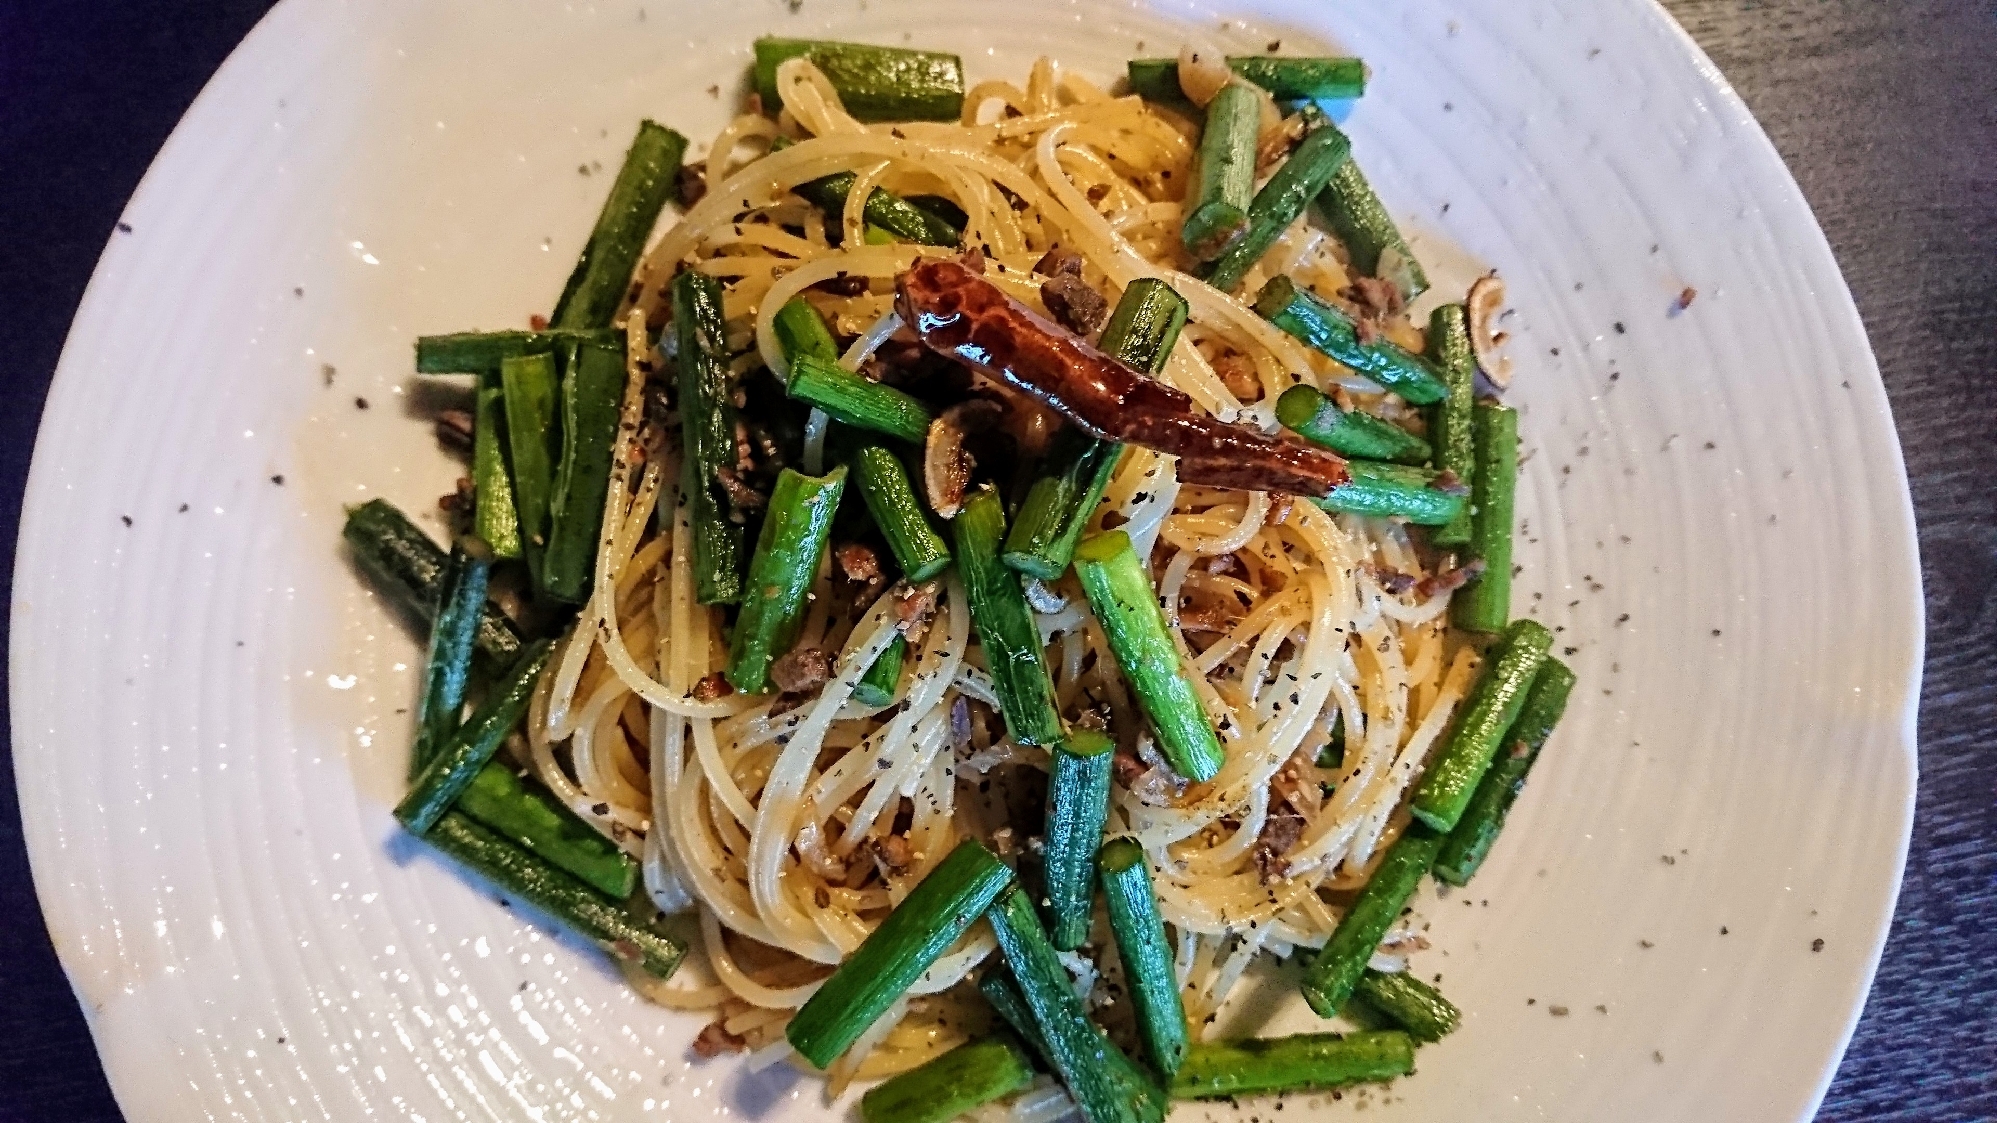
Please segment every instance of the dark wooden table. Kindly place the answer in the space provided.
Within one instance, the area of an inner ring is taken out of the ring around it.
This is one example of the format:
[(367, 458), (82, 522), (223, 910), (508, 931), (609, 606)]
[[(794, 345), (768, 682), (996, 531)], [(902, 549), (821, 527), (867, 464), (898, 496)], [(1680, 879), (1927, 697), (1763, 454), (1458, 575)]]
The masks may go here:
[[(1894, 406), (1917, 510), (1930, 629), (1921, 719), (1920, 801), (1904, 890), (1876, 987), (1820, 1118), (1841, 1121), (1997, 1119), (1997, 670), (1997, 487), (1988, 461), (1997, 450), (1997, 12), (1987, 0), (1667, 0), (1669, 7), (1738, 88), (1786, 158), (1830, 239), (1865, 319)], [(121, 206), (191, 98), (269, 4), (260, 0), (95, 0), (85, 3), (0, 0), (0, 301), (22, 325), (0, 370), (0, 538), (10, 558), (39, 409), (75, 306)], [(58, 1119), (82, 1123), (119, 1118), (76, 1005), (49, 946), (32, 889), (11, 779), (0, 798), (0, 1121)]]

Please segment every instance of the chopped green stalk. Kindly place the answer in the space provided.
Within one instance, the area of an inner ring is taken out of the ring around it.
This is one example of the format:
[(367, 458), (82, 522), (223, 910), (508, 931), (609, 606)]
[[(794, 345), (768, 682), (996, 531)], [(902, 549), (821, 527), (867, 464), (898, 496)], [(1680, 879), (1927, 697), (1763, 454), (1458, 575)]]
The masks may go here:
[(507, 895), (526, 901), (584, 936), (619, 961), (633, 963), (655, 978), (670, 978), (684, 957), (687, 948), (671, 935), (639, 920), (624, 902), (607, 899), (586, 884), (496, 834), (460, 812), (447, 812), (426, 837), (433, 844), (482, 876)]
[(1046, 801), (1043, 861), (1045, 889), (1051, 919), (1050, 934), (1054, 948), (1070, 952), (1087, 942), (1093, 911), (1096, 854), (1101, 844), (1108, 812), (1114, 742), (1101, 732), (1077, 729), (1053, 749)]
[(1277, 421), (1312, 442), (1331, 449), (1347, 457), (1412, 464), (1424, 463), (1431, 457), (1430, 443), (1390, 422), (1359, 410), (1343, 410), (1329, 397), (1309, 385), (1300, 384), (1289, 388), (1277, 399)]
[[(1346, 247), (1353, 267), (1360, 273), (1393, 281), (1401, 291), (1404, 302), (1411, 302), (1429, 287), (1427, 278), (1409, 246), (1354, 161), (1346, 161), (1318, 196), (1319, 205), (1333, 230)], [(1399, 264), (1384, 275), (1381, 270), (1383, 251), (1391, 249)]]
[(675, 276), (671, 286), (677, 347), (679, 404), (682, 420), (682, 491), (687, 497), (692, 530), (697, 601), (707, 605), (737, 603), (742, 597), (745, 536), (743, 525), (731, 518), (731, 506), (721, 485), (722, 472), (734, 470), (736, 413), (723, 330), (721, 282), (690, 268)]
[(622, 332), (602, 331), (504, 331), (468, 332), (418, 337), (416, 345), (416, 371), (423, 374), (467, 374), (494, 375), (500, 372), (504, 360), (528, 355), (553, 353), (563, 345), (599, 339), (621, 338)]
[(489, 546), (494, 556), (503, 559), (519, 558), (522, 552), (520, 526), (515, 497), (504, 454), (503, 411), (503, 392), (495, 378), (489, 382), (482, 378), (475, 395), (472, 477), (475, 497), (474, 533)]
[[(1428, 329), (1428, 351), (1447, 385), (1447, 394), (1430, 408), (1429, 429), (1435, 441), (1435, 468), (1453, 473), (1460, 485), (1473, 488), (1476, 479), (1473, 404), (1475, 360), (1472, 352), (1465, 309), (1462, 304), (1447, 304), (1434, 309)], [(1467, 507), (1465, 512), (1431, 534), (1431, 542), (1440, 546), (1461, 546), (1471, 541), (1473, 520)]]
[[(1044, 581), (1057, 580), (1068, 568), (1074, 551), (1121, 458), (1122, 444), (1091, 438), (1072, 428), (1064, 429), (1045, 458), (1046, 472), (1032, 484), (1007, 537), (1004, 556), (1007, 566)], [(1133, 369), (1155, 375), (1163, 369), (1186, 321), (1189, 306), (1181, 295), (1156, 278), (1139, 278), (1126, 288), (1100, 337), (1100, 349)]]
[(1279, 1038), (1193, 1044), (1172, 1088), (1173, 1098), (1198, 1099), (1336, 1087), (1353, 1083), (1390, 1080), (1414, 1071), (1414, 1041), (1405, 1033), (1389, 1030), (1348, 1034), (1302, 1034)]
[(872, 444), (856, 451), (850, 460), (854, 481), (875, 523), (883, 535), (899, 567), (910, 582), (919, 583), (933, 579), (951, 564), (951, 554), (946, 544), (931, 525), (902, 460), (888, 449)]
[(958, 567), (964, 582), (971, 617), (1010, 737), (1018, 744), (1049, 747), (1059, 743), (1063, 732), (1041, 640), (1018, 575), (1003, 564), (998, 553), (1006, 531), (1003, 503), (988, 484), (968, 498), (953, 522)]
[(488, 762), (459, 797), (456, 808), (521, 848), (571, 874), (614, 900), (628, 898), (637, 885), (638, 865), (634, 859), (537, 786), (529, 787), (502, 762)]
[[(881, 188), (875, 188), (869, 194), (863, 207), (863, 217), (870, 231), (878, 229), (888, 233), (890, 239), (940, 247), (955, 247), (962, 241), (961, 229), (927, 210)], [(848, 196), (857, 179), (856, 173), (843, 172), (798, 184), (793, 190), (820, 210), (834, 224), (842, 221)]]
[(824, 319), (816, 309), (802, 297), (793, 297), (782, 306), (772, 319), (772, 329), (787, 363), (798, 355), (805, 354), (836, 363), (839, 357), (839, 348)]
[(611, 341), (592, 342), (581, 347), (560, 381), (563, 442), (550, 505), (550, 533), (542, 567), (544, 592), (558, 599), (573, 602), (586, 600), (593, 582), (603, 514), (626, 381), (625, 348)]
[(952, 54), (830, 41), (765, 37), (755, 41), (755, 81), (765, 112), (774, 113), (783, 106), (775, 78), (778, 65), (792, 57), (807, 56), (832, 84), (847, 112), (861, 121), (939, 120), (955, 122), (960, 118), (965, 89), (960, 58)]
[(823, 477), (809, 477), (787, 468), (781, 472), (770, 497), (733, 634), (727, 678), (737, 691), (761, 694), (769, 689), (769, 670), (774, 660), (789, 650), (803, 622), (808, 594), (828, 549), (831, 525), (843, 492), (847, 471), (842, 465)]
[(1387, 974), (1367, 969), (1356, 986), (1356, 995), (1398, 1026), (1417, 1042), (1432, 1043), (1453, 1031), (1459, 1023), (1461, 1012), (1438, 991), (1407, 971)]
[(1453, 595), (1451, 606), (1452, 623), (1467, 631), (1494, 632), (1504, 628), (1509, 618), (1512, 569), (1514, 511), (1518, 466), (1517, 413), (1501, 405), (1478, 403), (1473, 410), (1476, 464), (1472, 490), (1472, 531), (1468, 552), (1485, 563), (1482, 573)]
[(1111, 929), (1124, 970), (1126, 987), (1134, 1004), (1139, 1035), (1155, 1068), (1169, 1080), (1179, 1071), (1187, 1048), (1186, 1018), (1174, 968), (1172, 948), (1159, 913), (1142, 847), (1130, 838), (1116, 838), (1102, 845), (1098, 861)]
[(1032, 1018), (1031, 1035), (1075, 1100), (1087, 1123), (1160, 1123), (1169, 1106), (1164, 1092), (1087, 1017), (1087, 1012), (1025, 893), (1015, 886), (1000, 895), (987, 914), (1022, 1003)]
[(1223, 763), (1224, 753), (1208, 714), (1182, 669), (1179, 656), (1145, 567), (1124, 531), (1114, 530), (1086, 538), (1075, 552), (1075, 570), (1117, 663), (1154, 730), (1163, 756), (1177, 773), (1197, 783), (1211, 779)]
[(986, 967), (978, 982), (979, 990), (991, 1006), (1046, 1067), (1053, 1068), (1053, 1063), (1032, 1011), (1011, 972), (1002, 964)]
[(412, 778), (420, 773), (459, 729), (476, 636), (486, 598), (492, 555), (479, 540), (471, 537), (455, 544), (445, 566), (440, 597), (429, 641), (422, 694), (419, 701), (417, 733), (412, 751), (410, 773)]
[(898, 635), (881, 652), (853, 688), (852, 697), (860, 705), (872, 707), (885, 706), (892, 701), (898, 686), (908, 646), (905, 636)]
[(931, 871), (820, 987), (790, 1021), (785, 1034), (793, 1048), (821, 1070), (831, 1064), (967, 930), (1012, 881), (1012, 872), (976, 840), (965, 840)]
[(1034, 1078), (1033, 1066), (1019, 1041), (1002, 1031), (994, 1036), (963, 1044), (915, 1068), (892, 1077), (867, 1092), (861, 1099), (860, 1112), (863, 1123), (944, 1123), (979, 1106), (1023, 1090)]
[[(444, 594), (447, 555), (397, 508), (380, 498), (349, 508), (342, 532), (360, 568), (392, 601), (427, 627), (434, 621)], [(505, 669), (519, 657), (523, 642), (517, 627), (498, 606), (486, 600), (478, 614), (476, 649), (493, 668)]]
[(1239, 84), (1223, 87), (1208, 104), (1193, 174), (1186, 196), (1181, 234), (1183, 244), (1196, 260), (1211, 260), (1248, 229), (1248, 208), (1253, 200), (1261, 100), (1253, 89)]
[(536, 587), (542, 583), (544, 558), (551, 532), (550, 517), (554, 479), (554, 467), (560, 451), (556, 411), (559, 397), (559, 384), (552, 354), (536, 354), (503, 359), (500, 370), (521, 546)]
[(1436, 878), (1456, 886), (1466, 885), (1488, 854), (1503, 825), (1511, 807), (1521, 793), (1529, 771), (1562, 714), (1576, 677), (1562, 661), (1549, 656), (1536, 674), (1519, 714), (1505, 738), (1510, 750), (1500, 752), (1478, 785), (1473, 797), (1445, 843), (1435, 865)]
[(1414, 892), (1423, 874), (1429, 869), (1443, 840), (1417, 823), (1409, 825), (1399, 839), (1394, 842), (1306, 972), (1301, 991), (1312, 1009), (1323, 1017), (1335, 1017), (1350, 998), (1374, 952)]
[(412, 783), (412, 788), (394, 810), (395, 815), (413, 834), (427, 834), (491, 758), (507, 736), (520, 724), (552, 646), (544, 639), (528, 646), (517, 663), (470, 717), (436, 753)]
[(1326, 120), (1309, 133), (1254, 197), (1249, 209), (1249, 229), (1202, 270), (1203, 279), (1222, 292), (1231, 292), (1280, 235), (1286, 231), (1349, 155), (1349, 138)]
[(1384, 339), (1368, 343), (1360, 343), (1353, 320), (1340, 309), (1300, 287), (1286, 275), (1279, 275), (1266, 283), (1254, 301), (1255, 311), (1280, 329), (1340, 363), (1360, 373), (1413, 404), (1426, 405), (1442, 400), (1449, 392), (1444, 376), (1431, 362)]
[(1124, 450), (1120, 443), (1093, 438), (1070, 426), (1058, 432), (1044, 459), (1045, 473), (1033, 481), (1008, 533), (1003, 560), (1013, 570), (1046, 582), (1058, 579), (1072, 561), (1074, 549), (1111, 479)]
[(918, 400), (898, 390), (869, 380), (832, 362), (801, 353), (792, 360), (787, 387), (789, 396), (820, 408), (834, 420), (913, 443), (922, 443), (933, 418), (928, 408)]
[[(1226, 61), (1231, 71), (1268, 91), (1275, 100), (1284, 101), (1357, 98), (1363, 95), (1366, 79), (1364, 63), (1356, 58), (1310, 57), (1229, 56)], [(1190, 105), (1179, 82), (1177, 58), (1129, 59), (1126, 69), (1131, 92), (1151, 101), (1177, 105)]]
[(1552, 644), (1552, 633), (1535, 621), (1521, 618), (1507, 627), (1500, 641), (1486, 653), (1486, 662), (1478, 680), (1462, 704), (1443, 746), (1432, 760), (1411, 804), (1413, 816), (1437, 832), (1450, 832), (1457, 825), (1504, 738), (1523, 709), (1529, 688), (1545, 661)]
[[(884, 245), (902, 241), (947, 247), (959, 245), (968, 216), (947, 197), (933, 195), (906, 200), (878, 187), (871, 192), (863, 208), (865, 242), (869, 245)], [(797, 184), (792, 190), (818, 208), (835, 226), (842, 221), (846, 202), (857, 177), (854, 173), (840, 173)], [(769, 152), (778, 152), (796, 142), (780, 135), (771, 142)]]
[(677, 191), (678, 175), (687, 142), (682, 135), (651, 120), (643, 120), (587, 242), (549, 321), (557, 329), (609, 328), (632, 283), (632, 275), (660, 212)]
[(1455, 518), (1468, 505), (1463, 495), (1434, 487), (1436, 473), (1415, 467), (1358, 460), (1347, 461), (1350, 479), (1327, 496), (1310, 500), (1325, 510), (1376, 517), (1397, 517), (1418, 525), (1443, 525)]

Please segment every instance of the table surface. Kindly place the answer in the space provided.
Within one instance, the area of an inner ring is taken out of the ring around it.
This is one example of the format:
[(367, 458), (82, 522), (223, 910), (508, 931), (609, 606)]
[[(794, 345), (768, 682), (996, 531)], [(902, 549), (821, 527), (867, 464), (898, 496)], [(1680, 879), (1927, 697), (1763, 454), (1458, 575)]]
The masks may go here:
[[(1997, 442), (1997, 234), (1997, 11), (1985, 0), (1666, 0), (1669, 8), (1740, 91), (1792, 169), (1836, 252), (1876, 349), (1901, 436), (1917, 515), (1928, 616), (1928, 649), (1921, 706), (1919, 803), (1905, 881), (1879, 977), (1820, 1120), (1997, 1119), (1997, 671), (1997, 496), (1986, 461)], [(15, 355), (0, 377), (14, 407), (0, 411), (0, 542), (10, 559), (39, 410), (74, 309), (121, 207), (187, 104), (269, 4), (263, 0), (99, 0), (84, 4), (0, 3), (0, 242), (13, 260), (0, 274), (0, 305), (23, 310)], [(0, 804), (0, 1120), (62, 1118), (79, 1123), (119, 1119), (77, 1006), (47, 942), (23, 849), (10, 758)]]

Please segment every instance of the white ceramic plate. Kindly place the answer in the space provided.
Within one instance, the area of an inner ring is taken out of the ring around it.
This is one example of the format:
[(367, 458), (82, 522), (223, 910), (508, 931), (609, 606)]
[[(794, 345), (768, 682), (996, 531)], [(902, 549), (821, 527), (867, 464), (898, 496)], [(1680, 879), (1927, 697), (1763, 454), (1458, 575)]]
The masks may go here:
[(1438, 948), (1424, 960), (1467, 1014), (1462, 1031), (1422, 1053), (1419, 1077), (1308, 1114), (1396, 1119), (1799, 1120), (1812, 1114), (1861, 1005), (1894, 901), (1911, 814), (1922, 619), (1911, 513), (1889, 408), (1851, 300), (1806, 205), (1758, 126), (1686, 37), (1646, 0), (1412, 0), (1399, 4), (1273, 0), (1158, 10), (1091, 0), (836, 0), (578, 4), (285, 0), (203, 92), (145, 180), (91, 282), (47, 405), (17, 555), (11, 676), (16, 764), (38, 890), (120, 1102), (133, 1120), (824, 1118), (815, 1081), (687, 1060), (696, 1021), (647, 1006), (577, 943), (496, 906), (491, 893), (400, 838), (388, 812), (402, 780), (417, 643), (353, 577), (337, 543), (342, 504), (377, 495), (428, 513), (455, 474), (411, 412), (410, 341), (419, 332), (519, 325), (556, 294), (638, 118), (651, 114), (698, 138), (719, 127), (758, 33), (825, 34), (959, 50), (975, 76), (1019, 75), (1039, 51), (1106, 79), (1133, 53), (1170, 53), (1191, 24), (1241, 51), (1345, 49), (1366, 57), (1376, 77), (1348, 121), (1359, 158), (1449, 292), (1489, 265), (1509, 278), (1527, 447), (1518, 607), (1558, 626), (1584, 686), (1495, 857), (1469, 892), (1425, 904)]

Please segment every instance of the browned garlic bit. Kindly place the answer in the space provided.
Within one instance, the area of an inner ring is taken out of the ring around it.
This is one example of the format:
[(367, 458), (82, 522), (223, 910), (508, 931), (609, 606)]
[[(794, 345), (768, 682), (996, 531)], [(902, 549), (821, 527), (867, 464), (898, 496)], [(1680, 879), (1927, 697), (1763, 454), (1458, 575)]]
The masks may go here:
[(1490, 381), (1501, 390), (1509, 387), (1512, 375), (1511, 359), (1499, 353), (1507, 334), (1496, 330), (1496, 323), (1505, 303), (1505, 287), (1494, 273), (1481, 278), (1471, 286), (1467, 299), (1467, 316), (1472, 349), (1479, 368)]
[(1197, 48), (1190, 43), (1181, 48), (1178, 58), (1178, 78), (1182, 90), (1190, 101), (1203, 109), (1234, 76), (1219, 51)]
[(931, 424), (926, 435), (924, 451), (924, 486), (931, 508), (944, 519), (954, 518), (961, 508), (974, 466), (973, 457), (963, 448), (966, 436), (989, 428), (999, 420), (1004, 407), (987, 399), (970, 399), (951, 407)]

